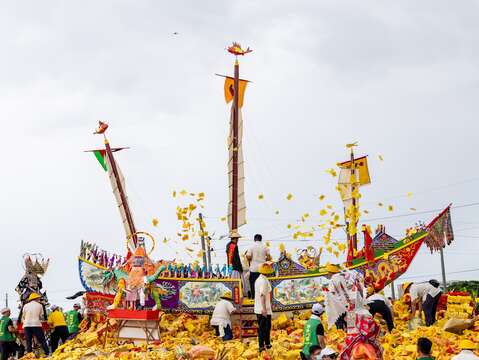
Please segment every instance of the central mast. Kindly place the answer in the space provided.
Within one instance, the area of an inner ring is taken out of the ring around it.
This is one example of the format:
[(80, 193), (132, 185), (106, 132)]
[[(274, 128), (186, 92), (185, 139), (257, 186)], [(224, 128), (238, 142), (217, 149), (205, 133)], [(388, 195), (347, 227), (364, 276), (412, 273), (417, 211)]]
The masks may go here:
[(237, 232), (238, 226), (238, 141), (239, 129), (238, 125), (239, 113), (239, 62), (236, 57), (234, 67), (234, 83), (233, 116), (233, 136), (232, 143), (233, 141), (232, 164), (232, 202), (231, 225), (231, 233)]
[(230, 238), (239, 238), (238, 228), (246, 223), (245, 215), (246, 211), (244, 191), (244, 170), (242, 144), (243, 128), (243, 123), (241, 109), (243, 105), (245, 89), (248, 81), (239, 78), (239, 65), (238, 56), (242, 56), (252, 51), (248, 48), (243, 50), (238, 43), (234, 43), (226, 50), (235, 56), (234, 71), (233, 77), (225, 76), (224, 92), (226, 103), (232, 102), (230, 120), (230, 126), (228, 144), (229, 157), (228, 164), (229, 192), (228, 219), (230, 234)]

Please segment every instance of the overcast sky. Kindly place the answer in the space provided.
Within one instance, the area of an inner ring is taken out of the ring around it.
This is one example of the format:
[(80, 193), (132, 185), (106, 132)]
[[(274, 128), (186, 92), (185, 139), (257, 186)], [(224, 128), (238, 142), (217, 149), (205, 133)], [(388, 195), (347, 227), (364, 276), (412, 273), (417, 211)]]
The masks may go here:
[[(226, 146), (229, 107), (224, 103), (222, 80), (213, 73), (232, 74), (233, 57), (224, 50), (234, 40), (255, 50), (241, 61), (241, 76), (250, 80), (243, 110), (247, 213), (248, 223), (240, 232), (248, 238), (260, 231), (276, 250), (281, 239), (291, 238), (287, 225), (308, 211), (315, 219), (324, 204), (317, 197), (325, 193), (327, 203), (341, 209), (333, 178), (324, 171), (348, 157), (344, 144), (359, 140), (358, 154), (370, 154), (371, 185), (363, 189), (363, 208), (370, 211), (369, 218), (398, 215), (443, 208), (451, 202), (460, 205), (478, 202), (479, 172), (477, 162), (479, 71), (478, 1), (210, 1), (117, 1), (47, 2), (5, 2), (0, 13), (0, 80), (1, 157), (0, 224), (1, 231), (0, 292), (16, 300), (14, 288), (23, 273), (22, 253), (40, 252), (52, 260), (44, 281), (52, 303), (68, 304), (63, 297), (81, 289), (76, 259), (81, 239), (95, 241), (102, 248), (124, 254), (124, 235), (108, 179), (92, 155), (82, 151), (102, 146), (102, 138), (91, 134), (100, 118), (110, 124), (108, 135), (113, 146), (130, 146), (116, 157), (124, 173), (137, 228), (152, 232), (160, 241), (165, 236), (174, 237), (178, 229), (175, 213), (177, 201), (170, 196), (173, 189), (206, 193), (205, 215), (210, 233), (226, 234), (226, 223), (219, 220), (225, 214), (227, 201)], [(479, 230), (477, 205), (452, 210), (456, 241), (444, 251), (448, 272), (477, 269)], [(423, 248), (404, 278), (440, 273), (439, 258)], [(428, 221), (436, 215), (432, 213), (383, 220), (390, 234), (402, 238), (405, 228), (420, 220)], [(184, 256), (184, 245), (172, 242), (157, 247), (155, 258)], [(477, 278), (479, 271), (448, 275), (448, 279)], [(223, 261), (224, 241), (213, 243), (219, 253), (215, 261)], [(287, 243), (288, 250), (320, 242)], [(392, 213), (376, 205), (380, 201), (395, 206)], [(153, 216), (161, 221), (158, 229), (150, 225)], [(240, 246), (245, 250), (250, 240), (244, 239)], [(295, 194), (292, 201), (285, 200), (287, 193)], [(342, 239), (340, 230), (332, 238)], [(256, 199), (263, 192), (265, 200)]]

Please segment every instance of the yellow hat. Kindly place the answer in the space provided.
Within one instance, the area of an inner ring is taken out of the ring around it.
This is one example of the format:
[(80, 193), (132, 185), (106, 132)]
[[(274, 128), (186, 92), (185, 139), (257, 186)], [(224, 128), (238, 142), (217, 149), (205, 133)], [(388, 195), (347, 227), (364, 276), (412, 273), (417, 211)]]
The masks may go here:
[(41, 298), (41, 296), (39, 294), (35, 293), (31, 293), (28, 298), (28, 302), (31, 301)]
[(266, 263), (262, 263), (259, 267), (259, 272), (262, 274), (266, 274), (264, 275), (270, 274), (274, 272), (273, 263), (271, 262), (264, 262)]
[(231, 231), (230, 232), (230, 238), (240, 238), (242, 237), (236, 229)]
[(327, 272), (330, 273), (338, 273), (340, 272), (340, 268), (336, 265), (331, 264), (327, 264), (326, 267)]
[(224, 292), (222, 296), (219, 298), (226, 300), (232, 301), (233, 299), (232, 300), (232, 295), (230, 291), (225, 291), (227, 292)]
[(464, 340), (462, 340), (459, 345), (459, 348), (465, 350), (473, 350), (477, 348), (476, 344), (470, 340), (466, 339)]
[(411, 282), (406, 282), (402, 284), (402, 288), (404, 293), (406, 293), (408, 289), (413, 283)]

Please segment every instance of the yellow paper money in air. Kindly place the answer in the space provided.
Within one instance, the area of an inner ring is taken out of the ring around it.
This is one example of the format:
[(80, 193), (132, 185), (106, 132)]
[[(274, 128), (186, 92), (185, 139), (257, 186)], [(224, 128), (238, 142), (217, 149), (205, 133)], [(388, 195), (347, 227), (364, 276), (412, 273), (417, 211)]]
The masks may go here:
[(259, 194), (258, 197), (259, 200), (263, 200), (264, 199), (264, 195), (263, 194)]
[(388, 207), (388, 211), (391, 212), (395, 209), (394, 208), (393, 205), (389, 205)]
[(327, 210), (323, 209), (321, 209), (320, 212), (320, 216), (325, 216), (327, 214)]
[(320, 199), (321, 201), (325, 199), (325, 195), (320, 195), (319, 197), (319, 201)]
[(152, 221), (152, 225), (156, 227), (157, 225), (158, 227), (159, 222), (160, 221), (156, 218), (153, 218)]
[(286, 198), (288, 201), (291, 200), (292, 200), (293, 196), (291, 193), (289, 193)]
[(337, 175), (337, 171), (336, 173), (335, 169), (331, 168), (332, 169), (327, 169), (326, 172), (329, 173), (332, 177), (336, 177)]

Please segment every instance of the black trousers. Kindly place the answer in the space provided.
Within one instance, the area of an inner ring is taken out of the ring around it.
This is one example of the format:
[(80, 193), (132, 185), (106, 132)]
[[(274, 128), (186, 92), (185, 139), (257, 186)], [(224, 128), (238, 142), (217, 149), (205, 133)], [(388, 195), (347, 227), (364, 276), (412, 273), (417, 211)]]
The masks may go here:
[(336, 320), (335, 324), (338, 330), (339, 329), (346, 331), (347, 327), (347, 324), (345, 319), (346, 317), (346, 313), (344, 313)]
[(62, 344), (66, 342), (69, 336), (68, 327), (66, 326), (56, 326), (51, 334), (50, 338), (52, 351), (53, 353), (57, 348), (60, 340), (62, 340)]
[(258, 341), (259, 349), (260, 351), (271, 347), (270, 333), (271, 331), (271, 315), (264, 316), (259, 314), (257, 314), (258, 332)]
[(259, 272), (250, 272), (249, 278), (251, 293), (251, 298), (254, 299), (255, 297), (255, 286), (254, 286), (256, 281), (260, 274)]
[(425, 317), (426, 325), (426, 326), (430, 326), (434, 324), (436, 320), (436, 314), (438, 303), (442, 294), (442, 292), (441, 292), (434, 297), (428, 294), (423, 304), (423, 309)]
[(367, 304), (369, 307), (369, 311), (373, 317), (376, 313), (379, 313), (385, 321), (386, 321), (389, 332), (391, 332), (394, 327), (393, 316), (391, 311), (384, 301), (378, 300), (376, 300), (372, 302)]
[(32, 347), (33, 337), (35, 337), (41, 345), (43, 349), (45, 355), (49, 355), (49, 350), (43, 330), (41, 327), (24, 327), (24, 331), (26, 340), (26, 349), (27, 353), (33, 352), (32, 351)]
[(23, 348), (18, 345), (15, 341), (9, 341), (7, 342), (2, 342), (0, 343), (1, 355), (1, 360), (9, 360), (7, 359), (11, 356), (15, 356), (18, 351), (18, 357), (22, 357), (23, 355)]

